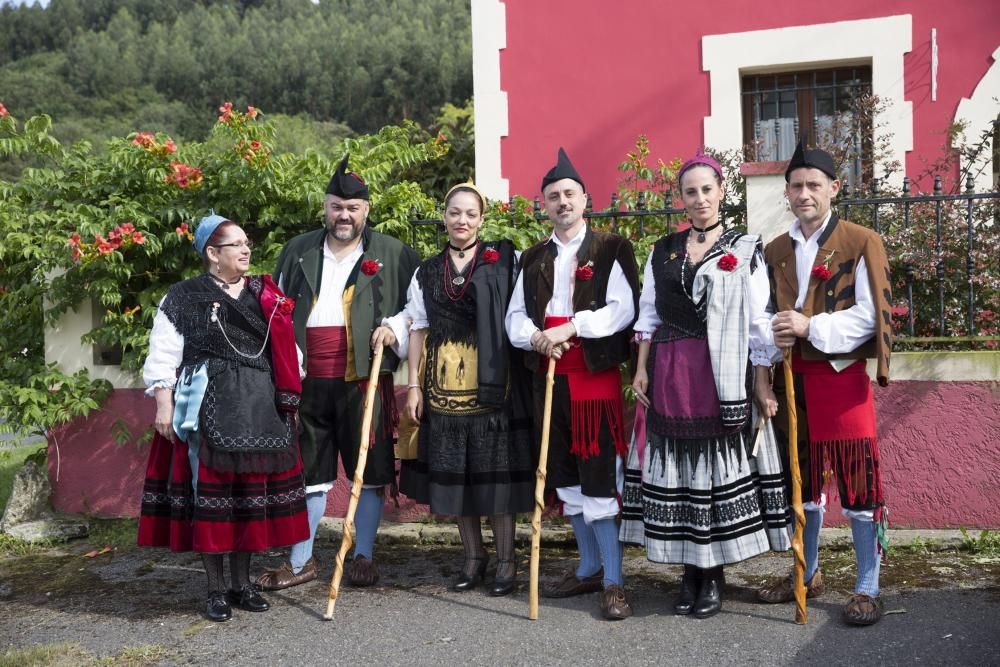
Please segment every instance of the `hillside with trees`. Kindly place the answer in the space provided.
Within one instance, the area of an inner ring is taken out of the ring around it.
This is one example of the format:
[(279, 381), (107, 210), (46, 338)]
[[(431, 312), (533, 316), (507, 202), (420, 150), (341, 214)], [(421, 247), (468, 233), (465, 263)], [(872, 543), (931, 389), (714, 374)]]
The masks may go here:
[[(212, 127), (213, 111), (224, 101), (265, 110), (276, 129), (275, 150), (301, 153), (305, 148), (328, 149), (347, 136), (377, 131), (382, 126), (413, 120), (436, 136), (438, 118), (447, 102), (461, 107), (472, 94), (470, 0), (298, 0), (52, 0), (47, 6), (29, 5), (0, 7), (0, 100), (9, 112), (24, 119), (44, 112), (53, 118), (53, 135), (67, 144), (84, 138), (99, 147), (108, 138), (136, 131), (163, 131), (178, 140), (204, 140)], [(0, 165), (0, 177), (16, 175), (20, 165)]]

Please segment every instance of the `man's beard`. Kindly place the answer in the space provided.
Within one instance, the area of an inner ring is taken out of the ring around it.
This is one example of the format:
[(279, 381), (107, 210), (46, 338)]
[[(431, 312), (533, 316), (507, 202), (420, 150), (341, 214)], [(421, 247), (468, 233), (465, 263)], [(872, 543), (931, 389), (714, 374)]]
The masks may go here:
[(327, 226), (328, 233), (332, 235), (336, 240), (344, 242), (353, 241), (361, 235), (363, 229), (363, 225), (356, 226), (352, 224), (348, 226), (334, 224)]

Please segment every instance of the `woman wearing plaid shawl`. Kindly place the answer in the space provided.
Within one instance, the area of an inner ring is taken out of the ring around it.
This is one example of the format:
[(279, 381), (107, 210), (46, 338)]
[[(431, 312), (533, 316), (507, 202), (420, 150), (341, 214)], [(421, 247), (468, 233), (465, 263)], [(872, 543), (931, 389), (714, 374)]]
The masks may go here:
[(787, 505), (780, 462), (769, 420), (757, 439), (750, 398), (752, 392), (759, 412), (768, 418), (776, 412), (776, 398), (765, 382), (755, 393), (754, 373), (769, 371), (771, 350), (759, 343), (758, 328), (770, 326), (765, 310), (770, 291), (759, 237), (723, 227), (718, 211), (723, 195), (721, 166), (710, 156), (698, 154), (683, 165), (679, 175), (682, 198), (692, 226), (657, 241), (645, 265), (639, 317), (634, 327), (640, 351), (633, 387), (646, 412), (646, 442), (634, 444), (626, 467), (621, 540), (645, 546), (650, 561), (685, 565), (674, 613), (705, 618), (720, 612), (724, 564), (738, 562), (771, 550), (789, 549)]

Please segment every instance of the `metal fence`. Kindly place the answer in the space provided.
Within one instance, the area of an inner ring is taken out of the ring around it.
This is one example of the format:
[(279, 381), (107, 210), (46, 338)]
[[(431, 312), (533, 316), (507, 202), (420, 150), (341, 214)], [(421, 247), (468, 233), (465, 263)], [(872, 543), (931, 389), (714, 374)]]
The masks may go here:
[(895, 286), (903, 291), (894, 295), (897, 304), (904, 298), (906, 304), (893, 310), (904, 322), (898, 323), (898, 340), (903, 343), (924, 344), (947, 343), (984, 343), (993, 348), (999, 340), (1000, 267), (1000, 192), (975, 192), (973, 176), (969, 175), (962, 193), (944, 194), (941, 176), (934, 177), (933, 194), (911, 194), (911, 179), (904, 178), (901, 193), (879, 194), (877, 182), (873, 180), (871, 196), (853, 197), (845, 191), (835, 204), (841, 216), (872, 228), (883, 237), (889, 257)]
[[(975, 193), (970, 175), (963, 193), (944, 194), (940, 177), (935, 178), (933, 195), (911, 194), (911, 179), (904, 178), (902, 192), (881, 194), (874, 182), (870, 194), (854, 197), (846, 187), (834, 204), (840, 216), (871, 228), (882, 236), (890, 262), (893, 286), (893, 322), (899, 344), (904, 347), (947, 344), (967, 348), (1000, 347), (1000, 192)], [(675, 230), (685, 216), (684, 208), (660, 206), (649, 208), (646, 201), (673, 202), (673, 192), (639, 194), (632, 209), (620, 210), (621, 202), (613, 195), (609, 208), (595, 212), (589, 199), (585, 216), (597, 228), (617, 232), (647, 247), (654, 240)], [(435, 246), (444, 244), (441, 220), (412, 220), (412, 241), (416, 244), (419, 229), (433, 227)], [(723, 207), (721, 215), (737, 227), (746, 229), (747, 212), (744, 205)], [(533, 218), (538, 221), (546, 219), (537, 196), (533, 203)]]

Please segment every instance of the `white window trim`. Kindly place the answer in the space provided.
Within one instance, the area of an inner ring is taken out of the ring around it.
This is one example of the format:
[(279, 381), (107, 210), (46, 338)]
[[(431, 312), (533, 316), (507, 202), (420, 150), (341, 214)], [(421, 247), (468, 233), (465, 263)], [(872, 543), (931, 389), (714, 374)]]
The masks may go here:
[[(968, 123), (967, 130), (955, 140), (956, 147), (978, 143), (982, 132), (993, 123), (1000, 111), (1000, 103), (997, 99), (997, 94), (1000, 89), (1000, 46), (991, 54), (994, 61), (978, 83), (971, 96), (960, 100), (954, 118), (955, 122), (964, 121)], [(993, 189), (992, 156), (992, 139), (987, 139), (981, 159), (973, 170), (981, 168), (980, 173), (973, 179), (976, 192), (987, 192)], [(964, 170), (968, 165), (963, 155), (960, 168)], [(960, 185), (964, 189), (965, 183)]]
[(506, 47), (506, 8), (504, 3), (497, 0), (471, 0), (471, 21), (473, 46), (474, 120), (476, 178), (478, 187), (490, 198), (505, 200), (509, 199), (509, 181), (501, 176), (501, 138), (508, 135), (508, 112), (507, 93), (500, 89), (500, 51)]
[[(710, 115), (704, 118), (704, 134), (706, 146), (722, 150), (741, 149), (743, 138), (741, 75), (754, 73), (814, 69), (869, 62), (872, 68), (872, 92), (888, 103), (888, 108), (877, 122), (892, 136), (889, 147), (889, 158), (905, 166), (906, 152), (913, 150), (912, 102), (904, 100), (904, 55), (912, 49), (912, 20), (910, 14), (888, 17), (706, 36), (702, 40), (703, 69), (710, 75)], [(900, 187), (904, 175), (901, 170), (893, 174), (888, 184)], [(876, 163), (876, 174), (881, 177), (882, 172)]]

